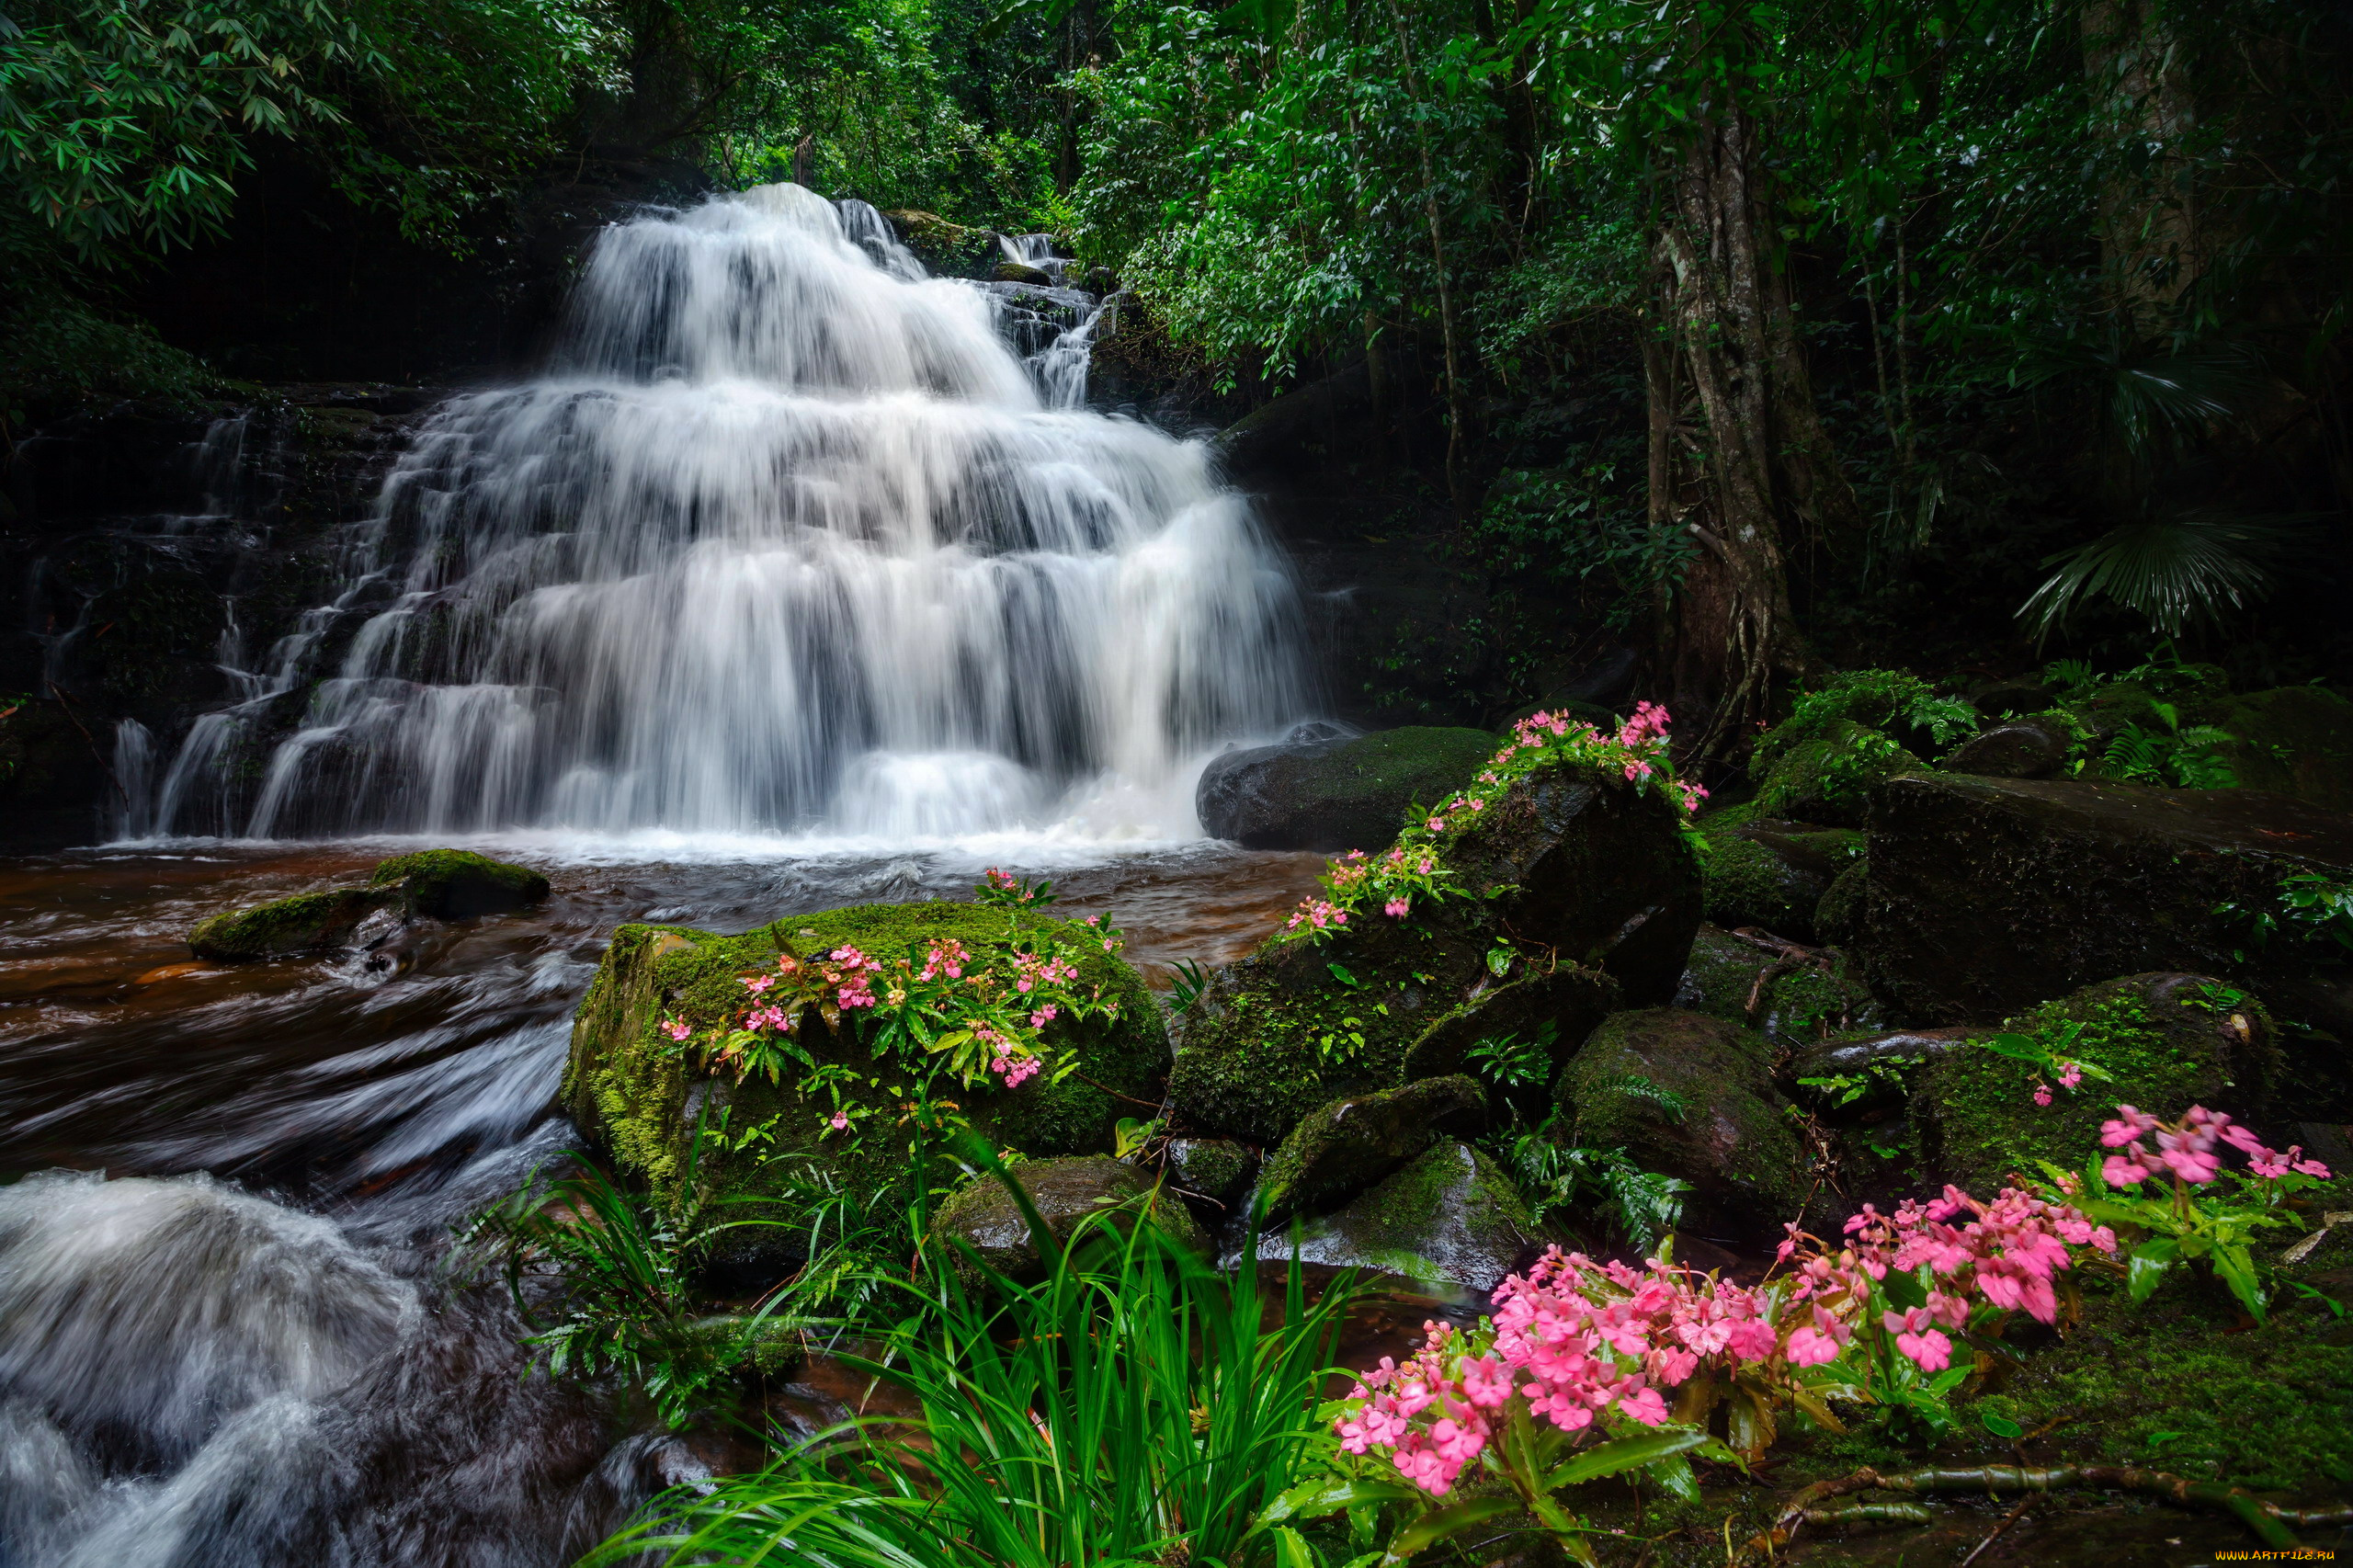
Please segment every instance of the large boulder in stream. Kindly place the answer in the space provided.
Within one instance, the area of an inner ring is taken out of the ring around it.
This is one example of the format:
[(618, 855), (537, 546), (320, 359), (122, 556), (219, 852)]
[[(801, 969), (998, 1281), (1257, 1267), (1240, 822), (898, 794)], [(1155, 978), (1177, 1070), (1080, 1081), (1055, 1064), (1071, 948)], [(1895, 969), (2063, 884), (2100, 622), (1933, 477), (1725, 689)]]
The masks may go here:
[(1336, 733), (1223, 753), (1207, 766), (1197, 787), (1196, 806), (1204, 832), (1254, 848), (1336, 852), (1384, 846), (1404, 827), (1410, 806), (1433, 804), (1469, 781), (1495, 751), (1498, 741), (1485, 731), (1438, 727), (1404, 727), (1351, 738)]
[[(1671, 998), (1700, 918), (1700, 870), (1674, 802), (1599, 765), (1552, 761), (1517, 779), (1480, 812), (1463, 812), (1444, 832), (1446, 867), (1462, 896), (1422, 903), (1404, 918), (1389, 918), (1376, 906), (1321, 943), (1280, 933), (1250, 957), (1215, 973), (1190, 1012), (1170, 1085), (1176, 1115), (1190, 1128), (1272, 1145), (1311, 1111), (1339, 1095), (1394, 1087), (1407, 1080), (1412, 1049), (1445, 1016), (1513, 981), (1565, 965), (1604, 971), (1630, 1005)], [(1563, 1012), (1583, 1003), (1566, 996)]]
[(1395, 1089), (1337, 1098), (1302, 1119), (1267, 1162), (1257, 1187), (1267, 1223), (1279, 1223), (1298, 1212), (1328, 1210), (1372, 1185), (1427, 1149), (1440, 1134), (1471, 1138), (1484, 1131), (1488, 1110), (1485, 1094), (1475, 1079), (1458, 1074), (1417, 1080)]
[[(1074, 987), (1096, 990), (1112, 1008), (1049, 1024), (1046, 1044), (1068, 1054), (1069, 1075), (1041, 1073), (1009, 1091), (990, 1081), (953, 1096), (975, 1131), (999, 1146), (1036, 1157), (1107, 1152), (1128, 1097), (1154, 1098), (1169, 1056), (1161, 1014), (1134, 969), (1103, 950), (1099, 933), (1087, 925), (956, 902), (861, 905), (791, 916), (733, 937), (671, 926), (619, 926), (577, 1015), (561, 1096), (566, 1110), (620, 1169), (664, 1198), (676, 1192), (699, 1157), (699, 1178), (720, 1194), (777, 1200), (759, 1210), (772, 1219), (797, 1216), (787, 1185), (814, 1172), (854, 1192), (907, 1190), (914, 1174), (899, 1123), (909, 1091), (901, 1072), (869, 1051), (854, 1020), (830, 1030), (813, 1009), (793, 1035), (815, 1064), (742, 1078), (705, 1070), (662, 1027), (670, 1019), (699, 1032), (731, 1027), (748, 1004), (745, 978), (775, 974), (779, 954), (815, 955), (849, 946), (888, 960), (945, 937), (980, 955), (1013, 939), (1062, 941), (1079, 973)], [(733, 1250), (762, 1255), (796, 1244), (788, 1230), (736, 1232)], [(837, 1094), (853, 1124), (843, 1131), (828, 1126)], [(741, 1146), (734, 1153), (706, 1133), (697, 1152), (697, 1123)]]
[(238, 962), (278, 958), (347, 946), (363, 921), (395, 900), (391, 890), (344, 888), (296, 895), (209, 917), (191, 929), (188, 942), (198, 958), (217, 961)]
[(1288, 1259), (1399, 1278), (1428, 1286), (1460, 1287), (1483, 1301), (1543, 1237), (1506, 1173), (1471, 1144), (1445, 1139), (1337, 1210), (1286, 1227), (1269, 1227), (1260, 1233), (1258, 1256), (1263, 1262)]
[(380, 863), (370, 877), (370, 889), (393, 891), (407, 913), (437, 919), (458, 919), (519, 909), (543, 901), (551, 891), (547, 877), (529, 868), (497, 861), (472, 851), (438, 848), (396, 858)]
[(2353, 880), (2353, 817), (2291, 798), (2245, 790), (2176, 790), (2091, 780), (2037, 780), (1926, 773), (1892, 778), (1872, 789), (1868, 846), (1869, 874), (1854, 947), (1871, 988), (1907, 1023), (1991, 1022), (2116, 975), (2169, 970), (2226, 976), (2256, 988), (2276, 1006), (2353, 1040), (2353, 998), (2324, 982), (2289, 939), (2256, 943), (2247, 913), (2276, 911), (2282, 878), (2309, 871), (2337, 881)]

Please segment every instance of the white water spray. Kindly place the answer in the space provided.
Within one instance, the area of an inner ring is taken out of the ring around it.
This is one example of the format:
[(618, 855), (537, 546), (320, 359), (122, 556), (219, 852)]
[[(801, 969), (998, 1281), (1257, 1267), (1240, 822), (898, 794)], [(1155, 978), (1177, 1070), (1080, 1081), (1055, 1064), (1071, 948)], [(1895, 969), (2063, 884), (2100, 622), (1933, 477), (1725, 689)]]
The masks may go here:
[[(1294, 587), (1239, 496), (1220, 487), (1203, 447), (1077, 408), (1093, 316), (1024, 360), (1008, 347), (1005, 288), (927, 278), (870, 210), (775, 185), (609, 229), (585, 268), (565, 347), (543, 381), (455, 399), (436, 414), (347, 545), (346, 591), (273, 653), (273, 673), (244, 708), (200, 720), (158, 783), (153, 832), (205, 831), (214, 822), (258, 837), (379, 831), (463, 834), (527, 826), (596, 833), (843, 833), (901, 840), (1045, 827), (1096, 801), (1160, 820), (1090, 823), (1090, 832), (1191, 837), (1185, 769), (1222, 738), (1274, 730), (1307, 706)], [(241, 728), (317, 676), (306, 710), (244, 795), (231, 783)]]

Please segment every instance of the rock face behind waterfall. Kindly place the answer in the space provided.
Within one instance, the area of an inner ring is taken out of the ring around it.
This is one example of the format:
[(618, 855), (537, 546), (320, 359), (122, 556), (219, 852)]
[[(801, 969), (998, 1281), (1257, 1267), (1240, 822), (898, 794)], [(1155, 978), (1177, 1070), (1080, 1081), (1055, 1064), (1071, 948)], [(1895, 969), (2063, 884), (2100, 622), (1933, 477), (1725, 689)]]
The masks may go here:
[(1335, 1094), (1401, 1084), (1417, 1039), (1457, 1009), (1507, 982), (1545, 968), (1588, 965), (1608, 971), (1629, 1006), (1661, 1004), (1672, 997), (1701, 915), (1700, 870), (1670, 802), (1608, 773), (1554, 766), (1520, 780), (1449, 849), (1467, 898), (1452, 899), (1396, 922), (1371, 911), (1326, 945), (1279, 940), (1215, 975), (1192, 1011), (1170, 1084), (1176, 1112), (1193, 1127), (1271, 1144)]
[[(977, 948), (1005, 937), (1008, 914), (965, 903), (861, 905), (785, 918), (732, 937), (673, 926), (626, 925), (618, 928), (578, 1013), (561, 1097), (576, 1122), (632, 1177), (666, 1197), (686, 1179), (698, 1120), (735, 1137), (766, 1125), (769, 1140), (731, 1155), (705, 1138), (699, 1175), (723, 1194), (776, 1195), (786, 1179), (813, 1168), (852, 1192), (902, 1189), (910, 1177), (904, 1141), (876, 1131), (853, 1138), (823, 1136), (832, 1100), (807, 1093), (792, 1074), (775, 1084), (756, 1075), (739, 1083), (699, 1071), (658, 1028), (670, 1017), (702, 1029), (733, 1022), (746, 1004), (739, 975), (771, 971), (780, 949), (807, 954), (851, 944), (873, 955), (903, 955), (912, 944), (943, 937)], [(1092, 1153), (1108, 1149), (1114, 1121), (1134, 1111), (1115, 1096), (1152, 1096), (1167, 1066), (1168, 1047), (1159, 1011), (1132, 968), (1099, 949), (1085, 926), (1023, 915), (1023, 927), (1074, 943), (1082, 983), (1102, 985), (1121, 1003), (1118, 1019), (1063, 1020), (1048, 1040), (1076, 1056), (1076, 1072), (1057, 1084), (1042, 1074), (1010, 1093), (980, 1086), (961, 1097), (975, 1130), (1003, 1147), (1037, 1156)], [(890, 1070), (845, 1033), (832, 1037), (813, 1024), (800, 1040), (820, 1062), (856, 1069), (845, 1100), (882, 1113), (871, 1125), (891, 1128), (905, 1096), (892, 1095)], [(759, 1231), (739, 1233), (757, 1251)]]
[(1256, 849), (1303, 849), (1337, 852), (1385, 843), (1404, 826), (1409, 806), (1433, 805), (1471, 778), (1494, 753), (1496, 738), (1486, 732), (1462, 728), (1405, 727), (1352, 739), (1339, 735), (1225, 752), (1208, 764), (1196, 789), (1197, 809), (1204, 832)]

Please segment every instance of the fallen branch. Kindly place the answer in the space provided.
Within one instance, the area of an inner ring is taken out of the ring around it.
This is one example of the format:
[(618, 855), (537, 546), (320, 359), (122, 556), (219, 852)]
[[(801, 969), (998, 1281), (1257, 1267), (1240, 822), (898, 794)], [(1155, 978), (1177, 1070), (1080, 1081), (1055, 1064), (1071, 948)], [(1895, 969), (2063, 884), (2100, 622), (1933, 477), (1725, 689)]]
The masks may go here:
[(2138, 1493), (2183, 1506), (2222, 1508), (2238, 1517), (2266, 1546), (2279, 1550), (2299, 1549), (2290, 1526), (2331, 1526), (2353, 1523), (2353, 1506), (2289, 1509), (2268, 1503), (2243, 1488), (2133, 1467), (1991, 1465), (1967, 1469), (1935, 1469), (1884, 1475), (1870, 1467), (1804, 1488), (1767, 1529), (1750, 1540), (1742, 1551), (1742, 1560), (1787, 1547), (1803, 1524), (1836, 1522), (1848, 1517), (1895, 1518), (1891, 1513), (1859, 1514), (1855, 1509), (1825, 1511), (1819, 1505), (1833, 1499), (1871, 1490), (1914, 1493), (2001, 1494), (2010, 1492), (2042, 1493), (2075, 1487)]

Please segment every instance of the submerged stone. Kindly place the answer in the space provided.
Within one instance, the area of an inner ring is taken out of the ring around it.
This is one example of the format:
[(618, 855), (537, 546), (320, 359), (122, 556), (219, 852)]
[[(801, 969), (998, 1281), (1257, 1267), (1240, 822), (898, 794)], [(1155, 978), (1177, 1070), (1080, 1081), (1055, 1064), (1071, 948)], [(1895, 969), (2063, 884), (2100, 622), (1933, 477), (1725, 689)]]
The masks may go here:
[(1387, 845), (1405, 824), (1410, 806), (1433, 804), (1469, 781), (1494, 754), (1499, 742), (1487, 732), (1462, 728), (1403, 727), (1356, 738), (1336, 736), (1228, 752), (1211, 760), (1197, 786), (1196, 805), (1204, 832), (1256, 849), (1308, 849), (1333, 853)]
[(1336, 1212), (1285, 1229), (1269, 1228), (1259, 1235), (1260, 1260), (1288, 1260), (1295, 1247), (1301, 1262), (1390, 1275), (1430, 1285), (1458, 1285), (1483, 1296), (1492, 1291), (1542, 1236), (1506, 1174), (1467, 1142), (1442, 1141)]

